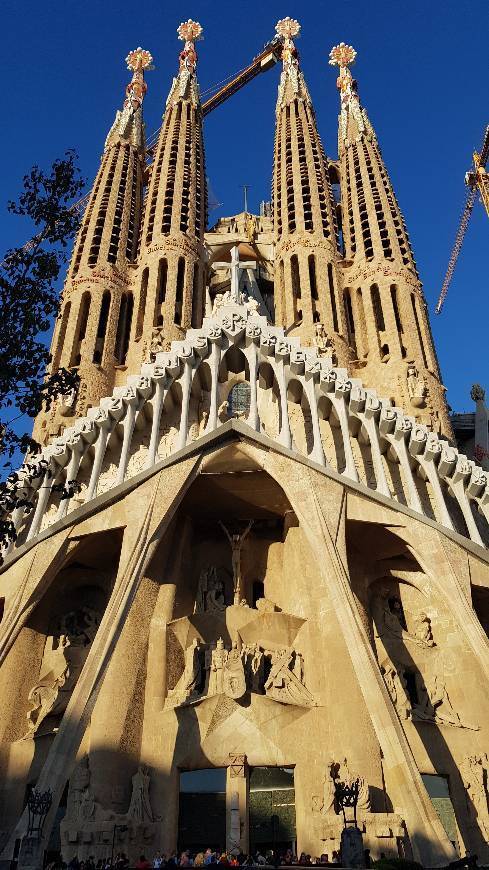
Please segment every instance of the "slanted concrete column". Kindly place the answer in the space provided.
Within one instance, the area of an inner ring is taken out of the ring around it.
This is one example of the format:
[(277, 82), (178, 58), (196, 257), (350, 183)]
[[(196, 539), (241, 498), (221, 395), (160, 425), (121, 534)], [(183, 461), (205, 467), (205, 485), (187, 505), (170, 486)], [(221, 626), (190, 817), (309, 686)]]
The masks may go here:
[(246, 755), (231, 753), (229, 757), (229, 764), (227, 768), (226, 791), (226, 850), (234, 855), (240, 852), (249, 854), (249, 813), (248, 809), (249, 781), (249, 772)]

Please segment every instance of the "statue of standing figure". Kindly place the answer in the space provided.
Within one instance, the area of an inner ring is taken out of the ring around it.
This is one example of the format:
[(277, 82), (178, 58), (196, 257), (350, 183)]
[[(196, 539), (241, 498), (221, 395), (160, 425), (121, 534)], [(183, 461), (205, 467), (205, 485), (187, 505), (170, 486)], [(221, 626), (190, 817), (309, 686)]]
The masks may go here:
[(140, 766), (132, 778), (132, 793), (129, 807), (126, 818), (139, 822), (153, 822), (153, 815), (150, 802), (149, 793), (150, 776), (148, 770), (145, 766)]
[(239, 605), (241, 598), (241, 552), (244, 541), (251, 529), (254, 521), (250, 520), (246, 528), (242, 534), (234, 533), (230, 533), (224, 524), (219, 520), (219, 524), (223, 530), (227, 537), (231, 547), (234, 595), (234, 604)]

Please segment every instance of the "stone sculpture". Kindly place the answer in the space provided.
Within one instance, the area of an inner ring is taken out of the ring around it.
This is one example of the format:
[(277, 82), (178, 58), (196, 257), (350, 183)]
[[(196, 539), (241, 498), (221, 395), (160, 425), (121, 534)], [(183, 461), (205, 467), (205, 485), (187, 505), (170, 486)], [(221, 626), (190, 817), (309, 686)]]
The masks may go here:
[(153, 822), (153, 815), (149, 795), (149, 790), (150, 778), (147, 767), (140, 766), (132, 778), (132, 793), (129, 808), (127, 814), (127, 818), (136, 822)]
[(461, 774), (466, 793), (466, 799), (469, 818), (478, 825), (483, 835), (489, 841), (489, 819), (488, 774), (489, 764), (488, 757), (485, 753), (481, 755), (477, 754), (465, 757), (460, 767)]
[[(194, 639), (185, 652), (185, 665), (183, 673), (176, 686), (168, 692), (167, 702), (170, 707), (201, 701), (206, 698), (221, 694), (236, 700), (242, 697), (248, 691), (266, 696), (281, 703), (302, 706), (315, 706), (314, 698), (304, 684), (304, 664), (302, 654), (292, 649), (266, 650), (257, 643), (240, 646), (235, 640), (230, 649), (226, 648), (223, 639), (219, 638), (215, 643), (203, 644)], [(265, 664), (269, 661), (269, 675), (265, 682)]]
[(230, 533), (224, 524), (219, 520), (219, 524), (223, 530), (229, 542), (231, 549), (233, 579), (234, 595), (234, 603), (238, 604), (241, 599), (241, 552), (243, 544), (253, 525), (253, 520), (250, 520), (245, 529), (241, 534), (235, 533)]
[(420, 376), (414, 364), (410, 363), (407, 369), (406, 380), (407, 390), (412, 406), (418, 408), (425, 407), (426, 403), (426, 399), (428, 392), (424, 378)]
[[(93, 610), (87, 607), (82, 607), (75, 611), (70, 611), (61, 618), (57, 633), (49, 636), (46, 640), (39, 678), (28, 694), (30, 706), (27, 715), (27, 737), (33, 736), (40, 731), (41, 725), (48, 716), (61, 716), (65, 710), (88, 653), (89, 647), (95, 636), (99, 622), (99, 615)], [(47, 727), (46, 734), (53, 729)]]
[(313, 696), (290, 668), (291, 663), (295, 658), (295, 653), (290, 648), (271, 652), (271, 668), (269, 676), (264, 685), (265, 693), (268, 697), (283, 703), (290, 703), (300, 706), (314, 706)]
[(214, 612), (224, 611), (226, 607), (224, 592), (224, 585), (218, 576), (216, 566), (207, 566), (200, 572), (195, 608), (195, 613)]

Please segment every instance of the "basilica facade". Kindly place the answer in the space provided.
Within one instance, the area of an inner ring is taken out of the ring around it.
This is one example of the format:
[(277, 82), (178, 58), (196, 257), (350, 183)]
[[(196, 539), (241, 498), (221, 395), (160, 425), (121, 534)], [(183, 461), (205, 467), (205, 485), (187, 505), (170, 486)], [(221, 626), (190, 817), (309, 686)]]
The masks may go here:
[[(149, 165), (142, 118), (150, 53), (138, 47), (127, 59), (132, 78), (108, 136), (71, 259), (52, 342), (52, 368), (76, 368), (80, 386), (37, 418), (34, 433), (43, 451), (19, 470), (19, 504), (9, 516), (16, 531), (0, 570), (3, 615), (0, 628), (0, 859), (2, 866), (41, 867), (45, 853), (102, 859), (123, 850), (133, 863), (141, 853), (212, 847), (237, 852), (290, 848), (316, 855), (338, 851), (344, 824), (334, 786), (357, 784), (357, 824), (370, 855), (414, 858), (429, 867), (444, 866), (468, 850), (489, 862), (489, 642), (489, 486), (483, 468), (454, 447), (452, 428), (421, 285), (405, 224), (370, 120), (351, 73), (356, 51), (343, 43), (330, 51), (339, 89), (338, 160), (326, 156), (294, 42), (300, 25), (288, 17), (277, 24), (276, 46), (282, 65), (276, 108), (272, 200), (259, 211), (222, 218), (208, 231), (202, 107), (198, 90), (196, 45), (203, 28), (191, 19), (177, 29), (184, 44)], [(41, 831), (31, 824), (29, 793), (50, 794)]]

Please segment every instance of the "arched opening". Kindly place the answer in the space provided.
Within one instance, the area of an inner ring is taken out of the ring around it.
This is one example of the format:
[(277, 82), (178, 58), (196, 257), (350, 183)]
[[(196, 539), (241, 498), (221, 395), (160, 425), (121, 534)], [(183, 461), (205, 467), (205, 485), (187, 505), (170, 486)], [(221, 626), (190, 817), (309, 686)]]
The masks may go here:
[(168, 277), (168, 264), (166, 258), (160, 258), (158, 265), (157, 282), (156, 286), (155, 301), (155, 307), (153, 319), (153, 326), (162, 326), (164, 321), (163, 312), (163, 304), (166, 298), (167, 283)]
[(102, 363), (107, 325), (111, 300), (111, 295), (110, 291), (104, 291), (102, 298), (97, 330), (95, 346), (93, 356), (93, 362), (98, 364)]
[(146, 305), (149, 276), (149, 267), (146, 267), (143, 271), (141, 278), (141, 283), (137, 317), (136, 326), (135, 339), (136, 341), (140, 339), (143, 332), (144, 320)]
[(129, 346), (129, 342), (134, 303), (133, 293), (125, 293), (121, 299), (116, 337), (114, 355), (118, 365), (125, 365)]
[(181, 324), (182, 318), (183, 298), (185, 275), (185, 259), (181, 256), (178, 261), (177, 273), (176, 290), (175, 305), (174, 320), (175, 324)]
[(79, 366), (81, 361), (82, 351), (82, 343), (85, 337), (89, 314), (91, 301), (91, 292), (85, 291), (82, 296), (79, 309), (72, 352), (70, 362), (70, 366)]
[(294, 323), (301, 319), (302, 313), (299, 317), (300, 306), (299, 301), (301, 298), (301, 287), (299, 265), (298, 257), (294, 253), (290, 260), (290, 270), (292, 294), (293, 307)]

